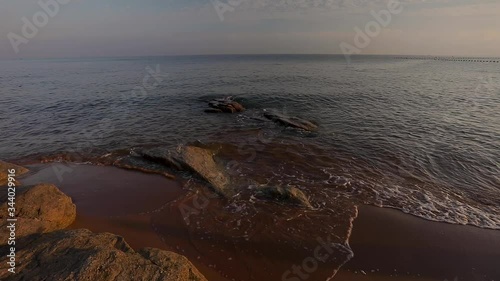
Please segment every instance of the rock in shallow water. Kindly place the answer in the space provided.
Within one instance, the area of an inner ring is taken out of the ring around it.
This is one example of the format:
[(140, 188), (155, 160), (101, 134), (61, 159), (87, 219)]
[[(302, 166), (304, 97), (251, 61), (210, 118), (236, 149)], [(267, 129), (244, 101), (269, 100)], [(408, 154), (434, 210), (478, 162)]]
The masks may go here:
[(179, 148), (175, 151), (164, 148), (157, 148), (140, 151), (137, 153), (148, 160), (163, 164), (177, 170), (186, 170), (193, 173), (210, 184), (213, 189), (220, 195), (226, 196), (228, 192), (228, 186), (231, 181), (222, 168), (215, 162), (212, 151), (207, 149), (195, 146), (184, 146)]
[[(18, 220), (16, 227), (16, 236), (19, 237), (37, 233), (44, 233), (56, 230), (62, 229), (72, 224), (76, 217), (76, 207), (70, 198), (53, 185), (47, 184), (40, 184), (40, 185), (16, 188), (15, 211), (15, 215)], [(7, 225), (9, 202), (7, 196), (7, 192), (2, 192), (0, 199), (0, 221), (1, 219), (0, 228), (5, 229)], [(4, 231), (0, 231), (0, 241), (7, 241), (8, 232)]]
[[(0, 266), (0, 279), (13, 281), (22, 280), (89, 280), (112, 281), (118, 280), (129, 281), (143, 280), (154, 281), (203, 281), (207, 280), (189, 261), (186, 257), (170, 252), (152, 248), (145, 248), (135, 252), (125, 241), (122, 237), (108, 233), (102, 233), (96, 234), (84, 229), (77, 230), (62, 230), (39, 236), (27, 237), (18, 242), (24, 246), (18, 249), (17, 258), (16, 275), (7, 271), (8, 265), (3, 257)], [(10, 246), (4, 244), (0, 249), (5, 253)]]
[(223, 111), (219, 109), (215, 108), (208, 108), (210, 109), (205, 109), (205, 111), (203, 112), (208, 113), (223, 113)]
[(309, 200), (305, 194), (299, 189), (294, 187), (268, 186), (262, 186), (257, 189), (256, 197), (260, 198), (285, 202), (301, 206), (306, 208), (313, 209), (312, 205), (310, 204)]
[(124, 157), (114, 162), (113, 161), (113, 166), (124, 169), (131, 170), (139, 171), (144, 173), (157, 174), (163, 175), (167, 178), (172, 179), (176, 179), (175, 175), (172, 174), (162, 165), (154, 162), (148, 161), (141, 157), (131, 156), (127, 157)]
[(206, 149), (198, 147), (192, 146), (187, 146), (183, 148), (181, 153), (183, 161), (191, 170), (195, 172), (205, 180), (211, 184), (211, 185), (219, 194), (224, 195), (227, 193), (227, 188), (230, 182), (228, 176), (224, 173), (222, 168), (215, 162), (212, 152)]
[(288, 127), (292, 127), (302, 129), (308, 131), (315, 131), (318, 127), (317, 125), (307, 120), (302, 119), (297, 117), (290, 117), (282, 114), (265, 112), (264, 115), (266, 118), (284, 126)]
[(205, 110), (205, 112), (210, 113), (230, 113), (243, 112), (245, 109), (241, 104), (233, 100), (232, 97), (228, 97), (224, 98), (211, 100), (208, 104), (210, 108)]

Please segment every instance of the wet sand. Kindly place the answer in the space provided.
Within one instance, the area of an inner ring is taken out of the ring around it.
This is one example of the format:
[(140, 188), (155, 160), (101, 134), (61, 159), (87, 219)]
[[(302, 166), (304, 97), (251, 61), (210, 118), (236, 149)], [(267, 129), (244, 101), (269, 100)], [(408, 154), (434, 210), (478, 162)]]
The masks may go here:
[[(63, 175), (63, 180), (58, 180), (53, 167), (62, 168), (59, 164), (32, 165), (30, 175), (22, 180), (23, 184), (34, 184), (40, 182), (53, 183), (72, 198), (77, 206), (77, 220), (70, 228), (87, 228), (96, 232), (110, 232), (123, 236), (133, 248), (154, 247), (185, 254), (209, 280), (221, 281), (232, 280), (257, 280), (261, 281), (286, 280), (326, 280), (334, 271), (326, 264), (319, 263), (319, 267), (306, 277), (282, 278), (284, 272), (311, 255), (311, 251), (318, 244), (315, 240), (315, 228), (310, 228), (311, 240), (299, 241), (287, 230), (292, 223), (303, 224), (310, 220), (307, 212), (297, 214), (297, 218), (305, 216), (305, 220), (268, 222), (262, 225), (273, 225), (272, 229), (250, 229), (256, 233), (250, 242), (242, 237), (234, 238), (232, 228), (220, 229), (203, 222), (225, 221), (225, 214), (219, 212), (226, 202), (214, 199), (206, 217), (198, 216), (191, 218), (191, 223), (188, 227), (179, 212), (179, 205), (186, 201), (191, 207), (196, 192), (184, 190), (179, 182), (160, 176), (102, 166), (80, 165), (69, 165), (72, 171)], [(343, 266), (333, 280), (348, 281), (417, 280), (442, 281), (446, 279), (450, 281), (483, 281), (500, 280), (500, 231), (487, 230), (473, 227), (431, 222), (408, 215), (396, 210), (365, 206), (361, 206), (349, 242), (355, 256)], [(253, 220), (264, 223), (270, 217), (257, 215)], [(336, 223), (327, 217), (320, 217), (325, 225)], [(340, 261), (330, 261), (331, 265)]]
[(132, 214), (137, 214), (154, 210), (174, 200), (185, 193), (180, 184), (161, 175), (155, 175), (121, 169), (109, 166), (83, 165), (55, 163), (51, 164), (40, 164), (27, 166), (30, 170), (29, 174), (21, 181), (24, 186), (39, 183), (51, 183), (55, 185), (63, 192), (72, 198), (73, 202), (77, 205), (77, 213), (81, 216), (108, 217), (117, 217)]
[(360, 206), (358, 217), (354, 223), (354, 227), (350, 243), (355, 255), (341, 270), (334, 280), (344, 281), (413, 280), (485, 281), (500, 280), (500, 230), (488, 230), (470, 226), (455, 225), (429, 221), (405, 214), (397, 210), (367, 206)]

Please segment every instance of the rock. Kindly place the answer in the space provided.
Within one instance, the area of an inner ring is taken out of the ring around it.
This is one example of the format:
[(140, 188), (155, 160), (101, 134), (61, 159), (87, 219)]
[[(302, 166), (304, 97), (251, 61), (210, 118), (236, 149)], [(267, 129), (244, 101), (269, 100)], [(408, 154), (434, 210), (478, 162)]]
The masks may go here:
[[(84, 229), (77, 230), (62, 230), (50, 233), (26, 238), (18, 242), (24, 246), (17, 247), (16, 260), (16, 275), (7, 271), (8, 267), (6, 255), (2, 255), (0, 267), (0, 279), (13, 281), (28, 280), (65, 280), (134, 281), (140, 280), (155, 281), (203, 281), (207, 280), (185, 257), (172, 252), (149, 248), (145, 248), (136, 252), (128, 245), (122, 237), (108, 233), (102, 233), (96, 234)], [(1, 248), (2, 252), (7, 252), (9, 245), (5, 245)]]
[(230, 180), (222, 168), (215, 161), (212, 152), (207, 149), (195, 146), (183, 146), (174, 151), (161, 148), (157, 148), (140, 151), (137, 153), (148, 160), (163, 164), (174, 169), (181, 171), (189, 171), (193, 173), (210, 184), (213, 189), (220, 195), (226, 196), (228, 191), (228, 187)]
[[(15, 174), (16, 178), (28, 172), (29, 170), (23, 167), (13, 164), (5, 162), (0, 160), (0, 186), (6, 186), (8, 183), (8, 174), (9, 174), (8, 170), (13, 169), (15, 169)], [(19, 183), (20, 182), (15, 181), (17, 187)]]
[(245, 108), (239, 103), (234, 101), (229, 104), (229, 105), (237, 111), (235, 112), (241, 112), (245, 110)]
[[(15, 209), (15, 215), (18, 220), (16, 224), (16, 236), (17, 238), (37, 233), (44, 233), (62, 229), (72, 224), (76, 217), (76, 207), (70, 198), (53, 185), (44, 184), (33, 186), (16, 188)], [(7, 199), (7, 192), (2, 192), (0, 196), (0, 225), (1, 229), (5, 229), (8, 224), (7, 220), (8, 216), (9, 201)], [(0, 241), (7, 241), (8, 232), (4, 231), (0, 231)]]
[(302, 129), (308, 131), (313, 131), (317, 129), (318, 127), (317, 125), (309, 121), (296, 117), (289, 117), (282, 114), (265, 112), (264, 115), (266, 118), (284, 126), (297, 128)]
[(164, 251), (159, 249), (153, 248), (144, 248), (139, 251), (140, 255), (146, 259), (151, 261), (156, 265), (169, 270), (171, 272), (170, 275), (174, 278), (169, 280), (195, 280), (197, 281), (206, 280), (204, 276), (195, 268), (187, 258), (181, 255), (172, 252)]
[(204, 112), (209, 113), (222, 113), (223, 111), (219, 109), (213, 108), (208, 108), (210, 109), (205, 109)]
[(185, 165), (182, 160), (179, 152), (162, 147), (157, 147), (159, 148), (154, 148), (141, 150), (137, 151), (137, 154), (142, 157), (146, 160), (161, 164), (176, 170), (181, 171), (186, 169)]
[(311, 209), (313, 208), (308, 199), (306, 195), (299, 189), (294, 187), (268, 186), (262, 186), (258, 188), (257, 193), (257, 198), (273, 200), (291, 203), (297, 205)]
[(208, 105), (212, 108), (210, 108), (205, 110), (205, 112), (210, 113), (219, 113), (223, 112), (228, 113), (243, 112), (245, 109), (241, 104), (233, 100), (232, 97), (228, 97), (224, 98), (211, 100)]
[(192, 146), (187, 146), (182, 149), (181, 155), (183, 163), (188, 166), (191, 170), (195, 172), (202, 178), (212, 185), (215, 191), (221, 195), (225, 195), (230, 181), (227, 175), (223, 171), (221, 167), (216, 163), (213, 157), (212, 152), (206, 149), (198, 147)]
[(113, 166), (123, 169), (139, 171), (144, 173), (153, 174), (159, 174), (164, 176), (170, 179), (176, 179), (175, 175), (171, 174), (164, 166), (150, 161), (148, 161), (141, 157), (128, 156), (119, 159), (113, 162)]

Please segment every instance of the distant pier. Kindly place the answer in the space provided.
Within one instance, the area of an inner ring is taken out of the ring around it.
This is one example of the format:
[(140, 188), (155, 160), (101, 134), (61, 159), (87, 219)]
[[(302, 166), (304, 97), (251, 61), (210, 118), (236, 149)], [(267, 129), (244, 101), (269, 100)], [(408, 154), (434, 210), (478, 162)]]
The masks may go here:
[(430, 57), (410, 56), (397, 56), (399, 57), (395, 57), (395, 59), (410, 60), (425, 60), (446, 61), (467, 62), (480, 63), (499, 63), (500, 61), (499, 59), (485, 58), (478, 58), (456, 57)]

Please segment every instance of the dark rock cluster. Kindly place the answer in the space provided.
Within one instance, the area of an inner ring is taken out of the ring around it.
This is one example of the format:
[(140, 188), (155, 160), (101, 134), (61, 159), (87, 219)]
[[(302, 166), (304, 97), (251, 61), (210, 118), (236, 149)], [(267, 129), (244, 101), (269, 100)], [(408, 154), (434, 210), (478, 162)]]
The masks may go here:
[[(264, 117), (281, 125), (286, 127), (290, 127), (300, 129), (307, 131), (314, 131), (319, 127), (312, 122), (298, 117), (288, 116), (283, 114), (270, 112), (264, 112)], [(222, 98), (211, 100), (208, 104), (210, 108), (205, 110), (206, 113), (231, 113), (242, 112), (246, 109), (239, 103), (234, 101), (232, 97), (225, 97), (227, 98)]]
[(225, 97), (227, 98), (222, 98), (211, 100), (208, 104), (210, 108), (205, 110), (205, 112), (210, 113), (232, 113), (243, 112), (245, 109), (241, 104), (235, 101), (234, 101), (232, 97)]

